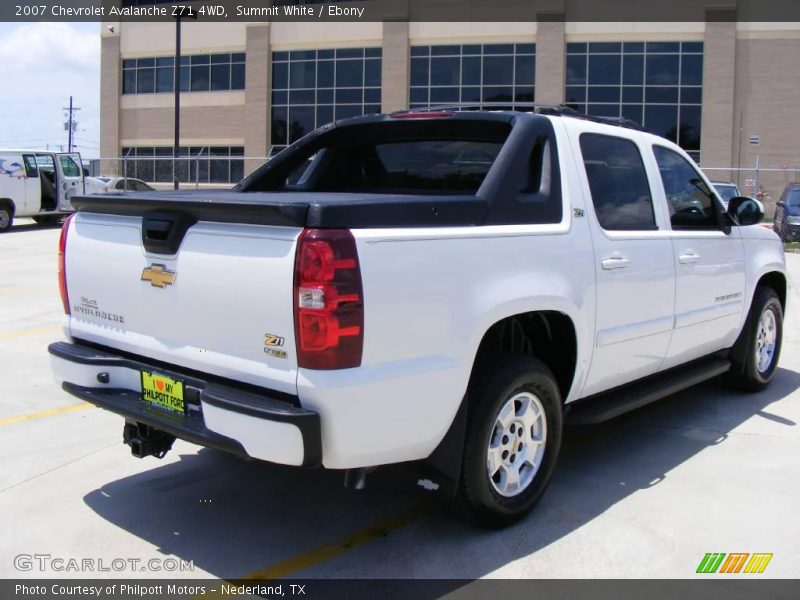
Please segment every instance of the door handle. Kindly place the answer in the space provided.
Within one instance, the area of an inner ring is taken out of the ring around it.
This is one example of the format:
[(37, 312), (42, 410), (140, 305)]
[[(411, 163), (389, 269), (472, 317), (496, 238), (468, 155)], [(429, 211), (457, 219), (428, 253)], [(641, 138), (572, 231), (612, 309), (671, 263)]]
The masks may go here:
[(698, 262), (701, 258), (701, 256), (692, 250), (686, 250), (683, 254), (679, 255), (679, 262), (682, 264), (693, 264)]
[(610, 270), (628, 267), (631, 263), (630, 259), (624, 256), (620, 255), (613, 255), (601, 260), (601, 265), (604, 270)]

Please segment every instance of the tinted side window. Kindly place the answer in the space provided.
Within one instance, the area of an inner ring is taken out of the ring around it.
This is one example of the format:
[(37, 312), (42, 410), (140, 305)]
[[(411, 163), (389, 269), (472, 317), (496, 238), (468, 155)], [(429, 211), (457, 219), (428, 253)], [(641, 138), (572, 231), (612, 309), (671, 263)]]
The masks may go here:
[(633, 142), (620, 138), (596, 134), (582, 134), (580, 138), (581, 150), (594, 207), (600, 225), (607, 230), (657, 230), (653, 208), (653, 203), (646, 172), (639, 150)]
[(664, 187), (667, 201), (671, 216), (671, 224), (674, 229), (720, 229), (713, 194), (695, 168), (685, 159), (680, 155), (666, 148), (659, 146), (653, 146), (654, 153)]
[(26, 176), (30, 178), (38, 178), (38, 167), (34, 156), (26, 153), (23, 157), (25, 166)]

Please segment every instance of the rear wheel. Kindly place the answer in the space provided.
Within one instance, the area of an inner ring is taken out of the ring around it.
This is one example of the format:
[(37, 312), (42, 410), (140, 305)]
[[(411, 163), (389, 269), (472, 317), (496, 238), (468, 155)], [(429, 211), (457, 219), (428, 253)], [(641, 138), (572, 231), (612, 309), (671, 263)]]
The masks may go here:
[(758, 391), (766, 387), (775, 375), (781, 350), (783, 317), (782, 306), (775, 291), (767, 287), (757, 287), (746, 323), (732, 351), (732, 366), (729, 379), (735, 386), (748, 391)]
[(13, 206), (6, 202), (0, 202), (0, 233), (6, 232), (10, 230), (13, 224), (13, 219), (14, 215)]
[(560, 447), (562, 428), (562, 408), (560, 395), (555, 378), (549, 369), (537, 359), (519, 356), (509, 356), (478, 367), (468, 393), (467, 426), (460, 481), (454, 497), (448, 500), (448, 507), (461, 518), (488, 527), (502, 527), (517, 521), (529, 512), (544, 493), (556, 463)]

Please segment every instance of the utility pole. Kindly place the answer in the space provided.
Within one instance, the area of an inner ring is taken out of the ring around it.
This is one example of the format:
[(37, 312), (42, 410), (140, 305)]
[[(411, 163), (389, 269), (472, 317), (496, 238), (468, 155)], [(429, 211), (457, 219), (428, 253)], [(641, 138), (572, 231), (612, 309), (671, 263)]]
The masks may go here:
[(70, 95), (69, 103), (69, 107), (64, 107), (66, 121), (64, 124), (65, 129), (68, 133), (68, 152), (73, 152), (73, 135), (77, 128), (78, 123), (74, 120), (73, 115), (76, 112), (80, 110), (80, 107), (73, 107), (73, 97)]
[(175, 190), (179, 190), (179, 183), (177, 165), (177, 158), (178, 148), (180, 141), (180, 78), (181, 46), (181, 18), (179, 14), (176, 18), (175, 48), (174, 67), (174, 135), (173, 158), (173, 181)]

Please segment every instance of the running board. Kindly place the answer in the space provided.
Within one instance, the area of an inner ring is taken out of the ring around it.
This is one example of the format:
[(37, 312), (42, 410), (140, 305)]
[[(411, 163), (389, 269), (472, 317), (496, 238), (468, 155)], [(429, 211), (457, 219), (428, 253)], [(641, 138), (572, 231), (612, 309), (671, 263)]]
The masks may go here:
[(645, 378), (574, 402), (568, 405), (567, 423), (575, 425), (596, 424), (613, 418), (661, 399), (724, 373), (730, 369), (732, 363), (728, 360), (715, 356), (710, 358), (702, 359)]

